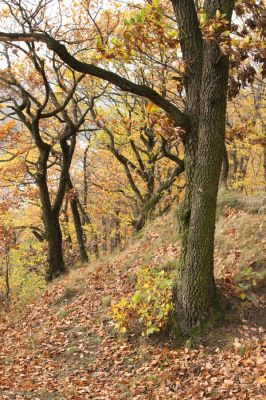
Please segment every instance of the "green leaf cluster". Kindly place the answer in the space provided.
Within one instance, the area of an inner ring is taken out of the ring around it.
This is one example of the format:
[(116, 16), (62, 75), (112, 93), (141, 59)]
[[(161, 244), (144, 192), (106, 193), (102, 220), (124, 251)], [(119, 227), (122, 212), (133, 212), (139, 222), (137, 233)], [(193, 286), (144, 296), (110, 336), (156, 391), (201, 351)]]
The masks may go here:
[(112, 317), (115, 322), (115, 328), (123, 333), (128, 332), (133, 332), (137, 330), (141, 330), (142, 335), (146, 336), (159, 331), (166, 323), (169, 316), (169, 312), (173, 309), (172, 296), (172, 291), (174, 283), (172, 272), (157, 269), (144, 266), (139, 269), (137, 276), (136, 292), (129, 298), (123, 298), (116, 304), (112, 308)]

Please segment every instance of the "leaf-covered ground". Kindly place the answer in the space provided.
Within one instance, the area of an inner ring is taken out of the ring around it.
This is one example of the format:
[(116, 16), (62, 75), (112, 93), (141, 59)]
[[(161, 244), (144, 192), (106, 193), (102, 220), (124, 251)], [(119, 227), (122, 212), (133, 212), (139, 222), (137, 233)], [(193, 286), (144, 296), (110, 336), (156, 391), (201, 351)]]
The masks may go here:
[[(233, 399), (266, 399), (265, 352), (265, 318), (263, 319), (264, 296), (262, 291), (248, 288), (247, 292), (251, 292), (253, 296), (241, 299), (243, 285), (235, 289), (228, 271), (220, 282), (224, 292), (236, 300), (235, 306), (228, 311), (229, 318), (214, 328), (210, 326), (203, 336), (193, 338), (182, 347), (178, 349), (162, 338), (122, 337), (115, 332), (109, 315), (110, 303), (131, 292), (134, 284), (134, 273), (140, 263), (147, 262), (156, 264), (166, 260), (170, 261), (176, 257), (179, 251), (178, 243), (169, 235), (164, 242), (159, 242), (158, 227), (155, 223), (153, 230), (127, 251), (109, 262), (101, 262), (94, 266), (74, 270), (67, 276), (51, 285), (37, 302), (31, 305), (23, 317), (16, 322), (4, 321), (0, 324), (0, 399), (18, 400), (23, 399), (45, 400), (52, 399), (82, 400), (86, 399), (103, 400), (133, 399), (140, 400), (178, 399)], [(228, 217), (227, 226), (234, 238), (233, 228), (239, 223), (238, 218), (243, 218), (243, 214), (231, 213)], [(253, 224), (254, 231), (260, 229), (262, 217)], [(217, 249), (217, 264), (221, 263), (221, 252)], [(252, 281), (257, 277), (252, 275)]]

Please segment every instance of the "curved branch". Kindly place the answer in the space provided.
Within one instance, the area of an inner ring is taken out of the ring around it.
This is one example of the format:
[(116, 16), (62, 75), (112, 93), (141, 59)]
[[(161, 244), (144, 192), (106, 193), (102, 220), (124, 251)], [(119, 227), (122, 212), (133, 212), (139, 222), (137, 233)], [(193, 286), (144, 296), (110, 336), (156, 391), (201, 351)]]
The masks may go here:
[(180, 111), (175, 105), (168, 100), (164, 98), (158, 93), (156, 91), (145, 85), (136, 84), (125, 78), (113, 72), (109, 71), (97, 66), (80, 61), (70, 54), (65, 45), (61, 44), (58, 40), (54, 39), (50, 35), (41, 33), (12, 33), (0, 32), (0, 41), (5, 42), (21, 41), (28, 42), (36, 42), (34, 41), (45, 43), (49, 49), (55, 52), (68, 66), (77, 71), (83, 73), (100, 78), (113, 84), (123, 90), (148, 99), (169, 114), (175, 121), (177, 125), (185, 129), (188, 127), (188, 120), (185, 114)]

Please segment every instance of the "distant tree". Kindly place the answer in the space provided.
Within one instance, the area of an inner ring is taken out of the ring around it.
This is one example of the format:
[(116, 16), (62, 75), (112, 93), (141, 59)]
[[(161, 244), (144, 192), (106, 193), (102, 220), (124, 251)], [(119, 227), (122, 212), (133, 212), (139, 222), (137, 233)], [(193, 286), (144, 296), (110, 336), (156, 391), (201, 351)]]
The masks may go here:
[[(62, 204), (67, 191), (72, 192), (70, 203), (82, 262), (88, 260), (82, 231), (82, 227), (70, 176), (70, 167), (75, 148), (78, 133), (83, 130), (87, 114), (93, 106), (93, 94), (90, 99), (78, 94), (77, 88), (84, 75), (76, 76), (71, 70), (64, 70), (54, 62), (53, 67), (46, 67), (35, 48), (29, 44), (27, 50), (21, 49), (26, 55), (24, 62), (24, 67), (11, 62), (9, 51), (5, 51), (5, 57), (8, 67), (1, 71), (0, 79), (2, 99), (8, 107), (0, 109), (3, 119), (13, 119), (19, 123), (17, 129), (25, 140), (30, 133), (30, 145), (28, 150), (25, 154), (25, 166), (28, 174), (38, 186), (45, 230), (45, 237), (48, 242), (48, 268), (46, 277), (49, 281), (66, 271), (64, 260), (62, 244), (62, 235), (59, 218)], [(31, 81), (24, 80), (23, 71), (31, 74)], [(19, 143), (14, 141), (12, 146), (17, 147)], [(51, 183), (51, 173), (53, 173), (53, 178)], [(20, 143), (24, 142), (20, 136)], [(58, 184), (54, 183), (58, 177)]]
[[(133, 195), (129, 203), (132, 210), (132, 223), (135, 233), (143, 228), (146, 221), (154, 211), (157, 205), (163, 197), (172, 187), (177, 178), (184, 170), (184, 163), (182, 159), (178, 154), (180, 149), (181, 141), (176, 137), (175, 128), (167, 118), (161, 113), (159, 109), (146, 102), (135, 99), (120, 96), (119, 102), (109, 99), (110, 106), (113, 111), (111, 118), (101, 114), (101, 110), (99, 110), (99, 114), (92, 110), (92, 114), (96, 124), (100, 130), (98, 136), (98, 141), (100, 141), (100, 146), (109, 150), (122, 166), (131, 192)], [(131, 196), (128, 192), (126, 196)]]

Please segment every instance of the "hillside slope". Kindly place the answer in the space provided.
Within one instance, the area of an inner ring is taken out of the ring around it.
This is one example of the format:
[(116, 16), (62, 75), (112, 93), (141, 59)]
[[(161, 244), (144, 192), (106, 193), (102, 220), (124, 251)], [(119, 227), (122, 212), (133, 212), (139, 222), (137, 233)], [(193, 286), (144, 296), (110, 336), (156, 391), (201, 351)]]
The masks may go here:
[(217, 226), (215, 260), (218, 283), (229, 300), (230, 306), (226, 308), (227, 319), (215, 325), (209, 325), (204, 332), (188, 341), (179, 349), (159, 335), (148, 339), (136, 336), (123, 337), (114, 331), (110, 313), (110, 304), (131, 293), (134, 288), (135, 274), (140, 265), (172, 265), (179, 253), (179, 241), (175, 219), (172, 214), (154, 221), (132, 243), (128, 249), (111, 258), (83, 268), (71, 270), (70, 274), (50, 285), (36, 303), (29, 306), (22, 318), (15, 322), (7, 321), (0, 323), (0, 399), (82, 400), (86, 399), (103, 400), (120, 400), (125, 399), (148, 400), (173, 399), (265, 399), (265, 363), (265, 251), (266, 247), (265, 218), (264, 214), (252, 214), (242, 209), (229, 207), (228, 203), (220, 205)]

